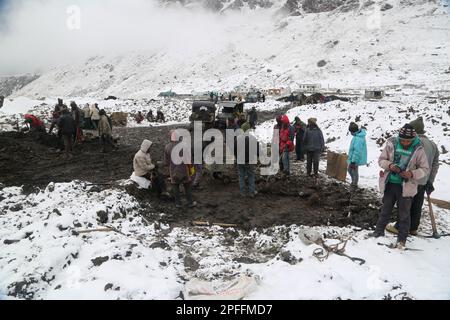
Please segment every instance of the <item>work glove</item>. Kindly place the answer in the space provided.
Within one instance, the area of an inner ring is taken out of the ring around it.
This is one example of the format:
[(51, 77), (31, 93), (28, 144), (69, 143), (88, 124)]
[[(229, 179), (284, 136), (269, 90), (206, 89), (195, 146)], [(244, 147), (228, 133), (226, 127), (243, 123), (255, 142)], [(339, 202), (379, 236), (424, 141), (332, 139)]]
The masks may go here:
[(352, 169), (356, 169), (357, 165), (356, 167), (356, 163), (353, 162), (349, 164), (349, 168)]
[(435, 190), (433, 185), (429, 180), (425, 186), (425, 188), (427, 195), (429, 195)]

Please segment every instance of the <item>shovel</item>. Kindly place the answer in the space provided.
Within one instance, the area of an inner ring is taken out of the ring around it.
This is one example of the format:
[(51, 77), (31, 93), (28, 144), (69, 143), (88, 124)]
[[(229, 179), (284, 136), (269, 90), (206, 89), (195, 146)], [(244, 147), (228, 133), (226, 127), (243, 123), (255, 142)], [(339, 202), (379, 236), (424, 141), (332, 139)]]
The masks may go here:
[(430, 218), (432, 226), (432, 230), (433, 232), (432, 237), (436, 239), (440, 238), (440, 236), (437, 230), (434, 213), (433, 210), (431, 199), (429, 194), (427, 194), (427, 198), (429, 209)]

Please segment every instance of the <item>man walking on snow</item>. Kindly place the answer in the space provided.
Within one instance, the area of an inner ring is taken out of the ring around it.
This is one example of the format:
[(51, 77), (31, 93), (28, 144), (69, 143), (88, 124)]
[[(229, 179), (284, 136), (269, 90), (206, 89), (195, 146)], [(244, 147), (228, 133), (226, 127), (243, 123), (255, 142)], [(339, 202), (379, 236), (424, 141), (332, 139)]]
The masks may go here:
[(404, 249), (409, 232), (411, 223), (410, 209), (413, 201), (413, 197), (417, 194), (417, 186), (419, 181), (428, 175), (429, 171), (429, 167), (427, 157), (414, 128), (410, 124), (406, 124), (400, 131), (398, 137), (393, 137), (386, 141), (386, 145), (379, 158), (379, 166), (384, 169), (384, 172), (380, 172), (380, 192), (383, 193), (383, 203), (375, 231), (368, 236), (377, 237), (384, 236), (384, 232), (389, 220), (395, 204), (397, 203), (398, 210), (399, 230), (396, 247), (400, 249)]
[[(430, 170), (428, 175), (418, 181), (418, 187), (417, 194), (414, 196), (410, 211), (411, 219), (411, 226), (409, 231), (411, 235), (417, 235), (417, 231), (419, 226), (422, 212), (422, 208), (424, 201), (425, 191), (429, 196), (434, 190), (433, 184), (439, 168), (439, 151), (437, 145), (426, 136), (425, 135), (423, 119), (424, 118), (420, 117), (410, 123), (415, 129), (418, 135), (427, 157)], [(399, 225), (397, 221), (395, 224), (390, 224), (386, 227), (386, 231), (398, 234)]]
[(350, 133), (353, 135), (349, 150), (349, 154), (347, 162), (348, 164), (348, 172), (352, 180), (351, 185), (353, 189), (357, 188), (359, 179), (359, 172), (358, 167), (362, 166), (367, 164), (367, 146), (365, 136), (366, 138), (366, 130), (362, 128), (360, 129), (356, 123), (351, 122), (349, 128)]

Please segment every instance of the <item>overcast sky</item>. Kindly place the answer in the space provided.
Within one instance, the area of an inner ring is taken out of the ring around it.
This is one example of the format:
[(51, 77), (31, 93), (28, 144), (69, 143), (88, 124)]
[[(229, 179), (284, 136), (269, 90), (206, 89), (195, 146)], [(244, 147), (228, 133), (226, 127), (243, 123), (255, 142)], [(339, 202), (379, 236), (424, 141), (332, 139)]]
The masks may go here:
[[(0, 0), (3, 4), (0, 15), (0, 75), (33, 72), (39, 72), (46, 69), (50, 66), (74, 62), (95, 55), (116, 55), (133, 51), (145, 52), (159, 50), (163, 47), (188, 53), (203, 47), (225, 45), (226, 30), (228, 26), (250, 22), (240, 14), (224, 16), (200, 9), (173, 8), (167, 9), (158, 8), (155, 0)], [(80, 19), (77, 18), (77, 10), (70, 10), (74, 3), (79, 9)], [(76, 28), (78, 19), (80, 23), (80, 29)]]

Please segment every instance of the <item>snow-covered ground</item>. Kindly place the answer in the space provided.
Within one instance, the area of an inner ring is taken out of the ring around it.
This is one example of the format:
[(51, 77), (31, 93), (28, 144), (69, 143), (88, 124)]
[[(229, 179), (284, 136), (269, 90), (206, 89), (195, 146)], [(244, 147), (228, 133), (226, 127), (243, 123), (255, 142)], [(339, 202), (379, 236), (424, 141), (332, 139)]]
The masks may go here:
[[(384, 140), (379, 141), (380, 137), (386, 139), (386, 134), (395, 135), (402, 126), (420, 116), (424, 119), (426, 135), (437, 144), (440, 152), (440, 168), (435, 182), (436, 190), (433, 196), (450, 202), (450, 183), (447, 178), (450, 174), (450, 153), (444, 153), (443, 150), (450, 150), (450, 114), (450, 101), (416, 96), (403, 96), (398, 94), (394, 97), (378, 101), (368, 101), (360, 100), (356, 102), (346, 102), (336, 101), (324, 104), (309, 105), (299, 106), (288, 111), (287, 115), (292, 122), (297, 115), (305, 124), (308, 118), (318, 118), (318, 126), (322, 129), (327, 148), (333, 151), (343, 152), (347, 153), (352, 137), (348, 131), (348, 127), (351, 121), (356, 121), (358, 125), (367, 127), (368, 167), (360, 167), (360, 183), (365, 186), (372, 187), (377, 187), (379, 174), (378, 158), (384, 145)], [(255, 134), (260, 141), (270, 142), (272, 136), (275, 119), (257, 126)], [(320, 168), (325, 169), (327, 163), (323, 162)], [(377, 141), (383, 143), (378, 145)]]
[[(312, 253), (321, 246), (314, 244), (305, 244), (301, 239), (303, 228), (295, 225), (248, 232), (217, 227), (171, 228), (167, 225), (156, 223), (148, 224), (139, 214), (140, 203), (119, 189), (100, 191), (81, 182), (61, 184), (49, 184), (46, 189), (27, 194), (19, 186), (0, 189), (2, 212), (0, 216), (0, 297), (5, 299), (22, 298), (45, 299), (180, 299), (180, 291), (186, 299), (191, 295), (185, 290), (195, 278), (217, 285), (224, 285), (244, 275), (255, 282), (252, 290), (239, 292), (246, 299), (450, 299), (450, 283), (448, 273), (450, 262), (448, 250), (450, 238), (442, 238), (438, 240), (415, 237), (410, 239), (408, 247), (423, 251), (397, 251), (378, 244), (388, 244), (395, 241), (394, 235), (381, 239), (364, 239), (367, 232), (350, 227), (344, 228), (318, 227), (308, 229), (319, 231), (329, 245), (349, 238), (345, 252), (349, 256), (364, 259), (365, 263), (361, 265), (345, 257), (332, 254), (321, 263)], [(436, 209), (438, 227), (442, 231), (450, 231), (450, 217), (447, 210)], [(100, 228), (106, 226), (113, 227), (117, 231), (82, 233), (73, 232)], [(424, 214), (420, 234), (430, 233), (428, 216)], [(107, 212), (108, 221), (102, 225), (98, 220), (98, 211)]]
[[(450, 281), (446, 271), (450, 268), (448, 249), (450, 238), (445, 237), (438, 240), (419, 237), (410, 238), (407, 247), (423, 251), (397, 251), (378, 244), (395, 243), (395, 237), (390, 235), (382, 239), (364, 239), (368, 231), (362, 231), (351, 226), (345, 228), (327, 227), (303, 228), (295, 225), (248, 232), (217, 227), (172, 228), (158, 223), (149, 224), (139, 214), (140, 205), (137, 200), (120, 189), (108, 190), (99, 192), (81, 181), (64, 184), (52, 184), (36, 193), (24, 193), (20, 187), (0, 189), (0, 275), (0, 298), (64, 299), (178, 299), (181, 291), (188, 298), (187, 288), (198, 278), (218, 287), (224, 286), (243, 275), (255, 282), (251, 290), (239, 292), (246, 299), (450, 299)], [(330, 150), (347, 151), (351, 136), (347, 134), (348, 123), (359, 117), (358, 123), (368, 128), (369, 167), (360, 168), (362, 185), (376, 188), (378, 172), (377, 159), (382, 148), (375, 141), (387, 133), (393, 133), (405, 123), (421, 115), (425, 120), (427, 135), (441, 147), (450, 148), (449, 131), (444, 131), (450, 123), (449, 102), (417, 96), (397, 96), (380, 101), (334, 102), (293, 108), (287, 113), (291, 120), (298, 115), (304, 122), (310, 117), (316, 117), (327, 139), (336, 138), (326, 145)], [(302, 230), (316, 230), (325, 237), (327, 245), (349, 238), (345, 254), (366, 260), (363, 266), (335, 253), (321, 263), (312, 253), (321, 246), (301, 242)], [(46, 103), (45, 111), (55, 104), (56, 100), (35, 101), (22, 98), (7, 102), (1, 112), (6, 119), (34, 108), (37, 103)], [(449, 153), (440, 155), (441, 167), (435, 183), (436, 189), (433, 197), (449, 201)], [(98, 101), (101, 107), (116, 111), (141, 111), (141, 106), (129, 101)], [(97, 211), (106, 211), (109, 221), (105, 224), (121, 232), (96, 232), (74, 235), (72, 231), (105, 227), (97, 221)], [(434, 207), (440, 232), (450, 232), (450, 211)], [(272, 134), (273, 120), (258, 125), (255, 134), (263, 141), (269, 140)], [(258, 110), (270, 111), (285, 107), (284, 103), (268, 101), (256, 104)], [(431, 233), (426, 207), (419, 234), (423, 235)], [(165, 106), (171, 106), (169, 101), (162, 101), (161, 108), (166, 112)], [(184, 114), (177, 103), (172, 109)], [(78, 98), (80, 104), (94, 102)]]

